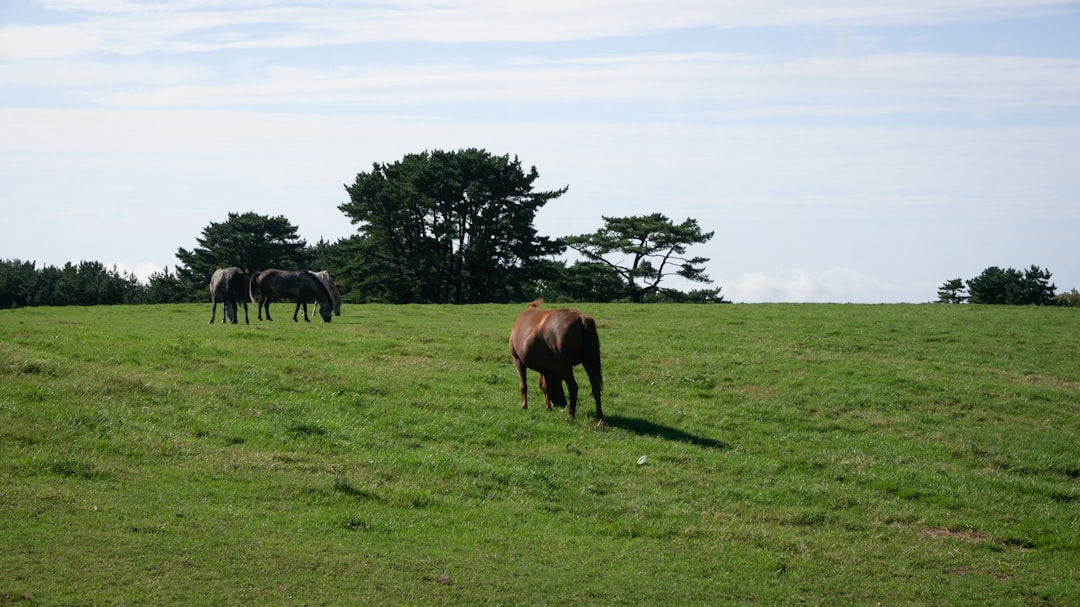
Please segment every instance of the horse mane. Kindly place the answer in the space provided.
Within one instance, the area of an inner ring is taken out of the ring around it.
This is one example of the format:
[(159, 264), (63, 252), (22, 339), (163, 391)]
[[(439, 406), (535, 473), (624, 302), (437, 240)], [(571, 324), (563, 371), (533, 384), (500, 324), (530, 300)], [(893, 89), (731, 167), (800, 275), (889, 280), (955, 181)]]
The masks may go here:
[(333, 306), (333, 298), (328, 289), (318, 277), (315, 273), (306, 268), (301, 271), (312, 278), (326, 297), (332, 309)]

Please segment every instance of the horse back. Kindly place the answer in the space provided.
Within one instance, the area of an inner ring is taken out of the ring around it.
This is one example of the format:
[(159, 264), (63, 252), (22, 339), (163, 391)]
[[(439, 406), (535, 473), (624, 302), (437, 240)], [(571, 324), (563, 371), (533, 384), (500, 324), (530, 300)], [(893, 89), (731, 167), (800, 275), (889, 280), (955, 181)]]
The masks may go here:
[[(511, 331), (510, 344), (512, 354), (531, 368), (545, 372), (553, 372), (582, 363), (583, 347), (589, 327), (582, 319), (592, 320), (574, 309), (539, 309), (534, 301), (525, 310), (520, 313)], [(595, 324), (592, 329), (595, 335)]]
[(248, 280), (246, 275), (238, 268), (228, 268), (226, 272), (227, 290), (229, 296), (238, 301), (242, 301), (247, 299), (249, 295), (247, 292)]
[(317, 275), (309, 270), (290, 271), (277, 269), (267, 269), (254, 275), (250, 281), (249, 290), (252, 301), (257, 301), (254, 294), (257, 289), (262, 299), (269, 297), (279, 298), (286, 297), (293, 297), (299, 302), (314, 299), (319, 302), (320, 306), (332, 309), (334, 304), (330, 292)]
[(219, 268), (214, 271), (210, 280), (209, 291), (210, 289), (211, 300), (214, 301), (222, 295), (221, 290), (224, 273), (224, 269)]
[(213, 274), (210, 283), (210, 287), (212, 298), (231, 297), (235, 299), (242, 299), (246, 295), (245, 290), (247, 283), (247, 278), (241, 269), (236, 267), (229, 267), (216, 269)]

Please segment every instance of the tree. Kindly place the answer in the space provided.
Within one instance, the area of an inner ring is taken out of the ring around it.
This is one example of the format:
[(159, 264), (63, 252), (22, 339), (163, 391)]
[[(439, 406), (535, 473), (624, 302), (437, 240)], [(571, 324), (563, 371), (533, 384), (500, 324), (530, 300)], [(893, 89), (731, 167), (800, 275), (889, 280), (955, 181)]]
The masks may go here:
[(1031, 305), (1054, 305), (1054, 297), (1055, 285), (1048, 283), (1052, 273), (1033, 265), (1027, 270), (1021, 272), (1012, 268), (1003, 269), (993, 266), (986, 269), (978, 276), (967, 281), (970, 302), (974, 304)]
[(154, 272), (148, 277), (147, 296), (148, 303), (162, 304), (167, 303), (182, 303), (189, 300), (188, 294), (182, 282), (175, 273), (170, 274), (167, 266), (162, 272)]
[[(358, 174), (353, 184), (345, 186), (351, 200), (338, 206), (358, 227), (358, 236), (346, 246), (357, 257), (345, 281), (369, 300), (394, 302), (453, 303), (506, 302), (524, 300), (542, 274), (544, 257), (560, 253), (564, 249), (560, 243), (538, 235), (532, 224), (537, 211), (546, 203), (564, 194), (568, 188), (534, 193), (533, 184), (540, 177), (535, 167), (525, 171), (517, 157), (494, 156), (484, 150), (470, 149), (453, 152), (437, 151), (411, 154), (392, 164), (374, 164), (371, 172)], [(356, 267), (362, 267), (364, 274), (355, 273)]]
[(616, 301), (626, 296), (626, 286), (615, 272), (610, 271), (608, 267), (595, 261), (578, 261), (567, 268), (565, 262), (559, 262), (537, 287), (537, 295), (549, 301)]
[(945, 282), (938, 290), (938, 303), (948, 303), (955, 304), (962, 303), (969, 298), (965, 293), (964, 281), (960, 278), (956, 278)]
[[(669, 276), (676, 275), (693, 282), (710, 283), (702, 265), (710, 259), (702, 257), (684, 258), (688, 245), (705, 243), (712, 238), (714, 232), (703, 233), (694, 218), (677, 225), (662, 214), (654, 213), (646, 216), (616, 217), (603, 217), (605, 226), (593, 234), (570, 236), (562, 239), (568, 246), (592, 261), (603, 264), (618, 275), (625, 282), (626, 294), (633, 302), (642, 302), (647, 296), (665, 292), (674, 295), (674, 291), (661, 288), (660, 283)], [(628, 257), (628, 261), (608, 259), (613, 254)]]
[(0, 261), (0, 308), (15, 308), (34, 304), (33, 297), (38, 281), (38, 275), (35, 262), (24, 262), (18, 259)]
[(1080, 307), (1080, 292), (1078, 292), (1076, 288), (1072, 288), (1069, 292), (1056, 295), (1054, 299), (1056, 305), (1067, 307)]
[(248, 212), (243, 214), (229, 213), (227, 221), (220, 223), (211, 223), (202, 231), (203, 237), (197, 239), (199, 246), (190, 251), (180, 248), (175, 256), (184, 264), (176, 267), (176, 275), (184, 285), (191, 297), (200, 299), (204, 297), (210, 279), (215, 269), (232, 266), (239, 267), (247, 274), (269, 268), (298, 269), (305, 267), (305, 252), (306, 242), (298, 236), (297, 229), (283, 216), (271, 217)]
[[(344, 271), (346, 267), (353, 267), (350, 263), (350, 249), (349, 245), (350, 239), (342, 239), (332, 243), (321, 238), (316, 244), (308, 247), (305, 252), (308, 268), (314, 271), (328, 271), (333, 278), (336, 285), (341, 293), (343, 300), (353, 303), (359, 303), (350, 299), (351, 283)], [(356, 274), (363, 275), (363, 270), (359, 269)]]
[(732, 303), (723, 298), (720, 294), (722, 287), (707, 289), (697, 289), (686, 292), (668, 289), (661, 290), (647, 295), (643, 298), (643, 303), (676, 303), (699, 304)]
[(110, 270), (98, 261), (83, 261), (76, 264), (68, 262), (61, 268), (46, 266), (37, 271), (35, 263), (12, 260), (0, 263), (0, 306), (7, 307), (54, 305), (87, 305), (136, 304), (145, 302), (145, 288), (134, 275), (126, 272), (121, 274), (115, 266)]
[(1017, 271), (1011, 268), (1004, 270), (995, 265), (986, 269), (978, 276), (967, 281), (970, 297), (969, 301), (974, 304), (992, 304), (1003, 305), (1009, 303), (1022, 279), (1022, 275)]
[(1050, 283), (1051, 273), (1032, 264), (1029, 269), (1025, 270), (1023, 276), (1023, 282), (1020, 292), (1020, 305), (1055, 305), (1056, 285)]

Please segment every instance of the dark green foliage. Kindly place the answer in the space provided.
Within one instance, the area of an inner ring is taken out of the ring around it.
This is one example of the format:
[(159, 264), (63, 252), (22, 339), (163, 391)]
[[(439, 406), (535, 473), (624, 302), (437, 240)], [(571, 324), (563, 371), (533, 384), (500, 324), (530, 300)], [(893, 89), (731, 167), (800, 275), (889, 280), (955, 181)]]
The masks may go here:
[(570, 266), (559, 268), (558, 272), (552, 274), (551, 279), (544, 282), (544, 287), (541, 294), (547, 301), (570, 301), (615, 302), (626, 298), (626, 285), (620, 277), (604, 265), (596, 262), (578, 262)]
[(700, 304), (725, 303), (733, 303), (724, 299), (720, 292), (723, 289), (718, 287), (711, 289), (698, 289), (685, 292), (668, 289), (662, 289), (646, 296), (642, 299), (642, 303), (677, 303)]
[[(626, 297), (635, 303), (669, 290), (661, 288), (660, 284), (665, 278), (675, 275), (694, 282), (710, 283), (702, 265), (709, 260), (703, 257), (684, 258), (688, 245), (705, 243), (711, 239), (715, 232), (702, 232), (695, 219), (688, 219), (678, 226), (660, 212), (645, 216), (617, 217), (603, 217), (605, 225), (595, 233), (564, 237), (563, 242), (590, 260), (603, 265), (622, 280)], [(677, 293), (669, 293), (668, 297), (677, 297)], [(609, 258), (613, 253), (617, 256), (615, 260)]]
[(200, 301), (206, 298), (200, 293), (197, 299), (190, 294), (176, 273), (170, 274), (167, 267), (161, 272), (156, 272), (150, 275), (146, 289), (148, 303), (181, 303), (195, 300)]
[(96, 261), (83, 261), (76, 264), (69, 262), (62, 267), (46, 266), (38, 269), (35, 262), (25, 262), (16, 259), (0, 261), (0, 308), (11, 308), (28, 306), (124, 304), (144, 303), (148, 300), (145, 288), (132, 274), (119, 272), (115, 267), (111, 269)]
[(321, 238), (316, 244), (308, 247), (305, 252), (306, 267), (312, 271), (335, 270), (330, 273), (335, 279), (335, 283), (341, 288), (338, 269), (346, 263), (346, 249), (342, 244), (344, 240), (335, 243), (331, 243)]
[(956, 278), (945, 282), (938, 290), (938, 303), (962, 303), (969, 298), (965, 293), (964, 281), (960, 278)]
[(495, 156), (483, 150), (469, 149), (453, 152), (437, 151), (411, 154), (392, 164), (374, 164), (371, 172), (358, 174), (353, 184), (345, 186), (351, 200), (339, 207), (359, 228), (359, 236), (347, 244), (354, 264), (338, 274), (344, 283), (363, 293), (367, 301), (438, 303), (506, 302), (526, 299), (543, 272), (543, 258), (563, 251), (560, 244), (538, 235), (532, 224), (536, 213), (545, 203), (566, 193), (566, 188), (545, 192), (533, 192), (533, 184), (539, 176), (535, 166), (526, 172), (517, 157)]
[(966, 301), (975, 304), (1021, 305), (1070, 305), (1068, 294), (1055, 296), (1055, 285), (1049, 283), (1051, 272), (1033, 265), (1023, 272), (1010, 268), (1004, 269), (994, 266), (985, 269), (980, 275), (965, 282), (959, 278), (946, 281), (938, 290), (938, 303), (962, 303)]
[(0, 308), (13, 308), (29, 305), (36, 289), (38, 274), (35, 262), (25, 262), (15, 259), (13, 260), (4, 260), (0, 265)]
[(996, 266), (987, 268), (983, 273), (967, 282), (970, 302), (976, 304), (1030, 305), (1054, 305), (1054, 297), (1055, 285), (1048, 283), (1052, 273), (1033, 264), (1029, 269), (1021, 272), (1012, 268), (1002, 269)]

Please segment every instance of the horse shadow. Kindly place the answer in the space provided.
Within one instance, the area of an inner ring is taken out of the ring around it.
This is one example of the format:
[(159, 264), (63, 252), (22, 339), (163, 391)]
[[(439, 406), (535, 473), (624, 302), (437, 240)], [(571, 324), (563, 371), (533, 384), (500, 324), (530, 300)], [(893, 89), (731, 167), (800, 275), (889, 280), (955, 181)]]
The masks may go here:
[(696, 435), (671, 427), (659, 424), (639, 418), (620, 416), (605, 416), (605, 424), (611, 427), (626, 430), (641, 436), (649, 436), (677, 442), (684, 442), (710, 449), (723, 449), (727, 447), (722, 441)]

